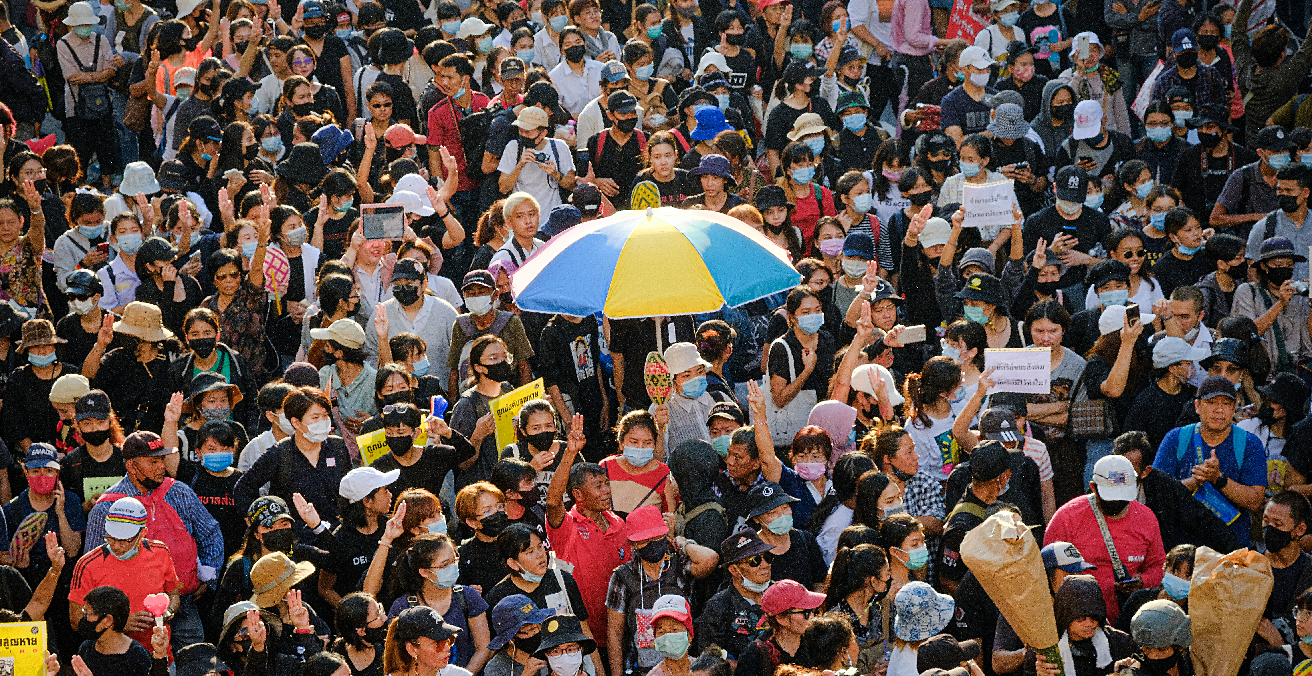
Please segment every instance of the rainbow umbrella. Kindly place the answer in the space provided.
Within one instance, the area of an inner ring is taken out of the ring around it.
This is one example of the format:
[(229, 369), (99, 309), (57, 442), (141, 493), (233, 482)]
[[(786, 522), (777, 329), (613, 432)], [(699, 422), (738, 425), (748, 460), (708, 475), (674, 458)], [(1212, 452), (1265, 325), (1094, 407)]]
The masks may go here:
[(660, 316), (712, 312), (726, 305), (735, 307), (799, 285), (800, 275), (789, 262), (787, 253), (742, 221), (714, 212), (663, 207), (644, 211), (622, 211), (605, 218), (575, 226), (549, 241), (515, 272), (512, 279), (512, 292), (518, 307), (532, 311), (584, 316), (600, 311), (612, 318)]

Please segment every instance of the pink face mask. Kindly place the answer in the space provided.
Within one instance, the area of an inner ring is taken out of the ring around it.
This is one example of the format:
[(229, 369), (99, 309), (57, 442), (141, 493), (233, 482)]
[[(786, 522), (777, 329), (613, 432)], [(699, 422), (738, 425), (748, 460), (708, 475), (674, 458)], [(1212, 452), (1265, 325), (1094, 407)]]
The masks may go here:
[(798, 475), (805, 480), (809, 481), (817, 479), (824, 475), (826, 470), (826, 463), (820, 462), (812, 463), (796, 463), (794, 468)]
[(41, 475), (28, 478), (28, 484), (32, 491), (38, 494), (45, 495), (50, 494), (55, 489), (58, 479), (58, 475)]
[(1027, 66), (1023, 67), (1015, 67), (1012, 71), (1014, 80), (1019, 83), (1024, 83), (1030, 81), (1034, 75), (1035, 71), (1035, 66)]
[(902, 171), (895, 171), (887, 169), (883, 169), (881, 172), (884, 177), (890, 181), (894, 183), (899, 181), (903, 173)]
[(819, 242), (818, 247), (823, 255), (830, 257), (838, 257), (842, 252), (845, 240), (842, 238), (833, 238)]

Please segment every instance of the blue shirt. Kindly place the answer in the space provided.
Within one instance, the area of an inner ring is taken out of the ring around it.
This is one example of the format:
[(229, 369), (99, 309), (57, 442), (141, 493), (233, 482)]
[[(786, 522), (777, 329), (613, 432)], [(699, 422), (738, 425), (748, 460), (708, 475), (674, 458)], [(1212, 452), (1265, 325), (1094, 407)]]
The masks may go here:
[[(1231, 433), (1219, 445), (1209, 446), (1199, 435), (1193, 434), (1197, 426), (1191, 425), (1169, 431), (1162, 440), (1153, 463), (1154, 467), (1182, 481), (1192, 476), (1192, 470), (1197, 464), (1199, 447), (1204, 461), (1215, 451), (1222, 474), (1245, 486), (1266, 486), (1266, 453), (1261, 441), (1254, 434), (1246, 433), (1247, 442), (1243, 456), (1243, 466), (1239, 466), (1233, 447), (1234, 432), (1235, 426), (1231, 425)], [(1241, 546), (1249, 546), (1250, 519), (1247, 511), (1241, 509), (1239, 518), (1230, 525)], [(1179, 437), (1183, 429), (1189, 432), (1198, 442), (1197, 447), (1193, 440), (1187, 441), (1183, 457), (1177, 460)]]
[[(175, 481), (164, 496), (164, 501), (174, 509), (196, 544), (199, 565), (207, 567), (216, 572), (222, 569), (224, 554), (222, 531), (217, 521), (200, 501), (190, 486), (180, 481)], [(106, 518), (113, 501), (106, 500), (97, 503), (87, 517), (83, 551), (88, 552), (104, 544)], [(107, 493), (122, 493), (126, 497), (135, 497), (141, 493), (127, 477), (109, 489)], [(178, 563), (177, 568), (184, 569), (184, 565)], [(205, 580), (202, 572), (202, 582), (214, 580)]]
[[(35, 513), (29, 497), (30, 489), (26, 489), (3, 507), (6, 529), (3, 542), (3, 551), (8, 551), (14, 534), (29, 515)], [(87, 518), (81, 507), (81, 498), (71, 491), (65, 491), (65, 515), (71, 529), (75, 532), (84, 532), (87, 526)], [(38, 569), (49, 568), (49, 560), (43, 537), (32, 546), (29, 552), (31, 564)], [(58, 536), (60, 532), (58, 519), (53, 505), (45, 511), (47, 517), (44, 532), (53, 532)], [(61, 542), (62, 547), (68, 545)]]

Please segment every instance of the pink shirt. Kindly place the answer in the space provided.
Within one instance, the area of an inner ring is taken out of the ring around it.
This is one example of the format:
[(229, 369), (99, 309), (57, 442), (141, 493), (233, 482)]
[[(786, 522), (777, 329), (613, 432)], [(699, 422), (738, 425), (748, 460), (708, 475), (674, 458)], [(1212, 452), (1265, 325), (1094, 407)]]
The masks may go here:
[(914, 56), (922, 56), (932, 53), (937, 45), (937, 39), (933, 32), (931, 22), (931, 12), (927, 0), (895, 0), (892, 16), (892, 48), (899, 53)]
[[(1057, 541), (1065, 541), (1074, 544), (1086, 561), (1098, 567), (1088, 572), (1098, 580), (1107, 607), (1108, 623), (1115, 623), (1119, 613), (1114, 584), (1114, 572), (1108, 552), (1087, 496), (1081, 496), (1071, 500), (1058, 509), (1045, 532), (1044, 545)], [(1130, 577), (1140, 578), (1145, 589), (1161, 584), (1165, 554), (1158, 522), (1154, 514), (1147, 506), (1135, 501), (1130, 503), (1128, 514), (1120, 519), (1107, 519), (1106, 522), (1121, 561)]]

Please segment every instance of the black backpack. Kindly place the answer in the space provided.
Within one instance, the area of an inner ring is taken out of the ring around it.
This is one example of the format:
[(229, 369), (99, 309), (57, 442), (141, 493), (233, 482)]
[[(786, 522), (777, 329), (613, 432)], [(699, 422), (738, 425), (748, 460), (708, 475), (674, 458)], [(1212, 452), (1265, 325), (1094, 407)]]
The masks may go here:
[[(466, 174), (472, 181), (481, 181), (486, 175), (482, 169), (484, 149), (492, 120), (504, 110), (500, 108), (494, 109), (486, 108), (457, 118), (457, 123), (466, 162)], [(457, 112), (453, 99), (448, 97), (447, 101), (453, 110), (453, 115)]]

